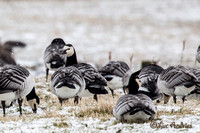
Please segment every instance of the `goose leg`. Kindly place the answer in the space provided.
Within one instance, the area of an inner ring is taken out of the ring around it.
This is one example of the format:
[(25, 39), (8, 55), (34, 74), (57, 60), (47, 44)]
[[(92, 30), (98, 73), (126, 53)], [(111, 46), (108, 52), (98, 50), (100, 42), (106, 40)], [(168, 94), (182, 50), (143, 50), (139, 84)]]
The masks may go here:
[(64, 101), (60, 98), (59, 97), (59, 102), (61, 105), (62, 107), (62, 103)]
[(111, 88), (110, 90), (113, 98), (114, 98), (114, 92)]
[(22, 116), (22, 104), (23, 100), (19, 98), (18, 101), (20, 113), (20, 116)]
[(183, 96), (182, 99), (183, 104), (185, 101), (186, 96)]
[(98, 102), (98, 98), (96, 93), (93, 97), (96, 101), (97, 102)]
[(47, 68), (46, 68), (46, 83), (48, 80), (49, 69)]
[(173, 96), (173, 100), (176, 105), (176, 96)]
[(74, 99), (74, 104), (77, 105), (79, 101), (79, 97), (77, 95)]
[(3, 110), (3, 117), (5, 117), (5, 101), (1, 101), (2, 106)]

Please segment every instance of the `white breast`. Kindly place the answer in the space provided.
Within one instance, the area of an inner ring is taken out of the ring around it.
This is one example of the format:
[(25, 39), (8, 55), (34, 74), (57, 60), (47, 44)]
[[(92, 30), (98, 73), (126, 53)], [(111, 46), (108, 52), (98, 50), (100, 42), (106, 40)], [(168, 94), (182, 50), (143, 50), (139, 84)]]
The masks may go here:
[(123, 87), (122, 78), (117, 76), (113, 76), (113, 79), (111, 81), (107, 81), (107, 85), (113, 90), (118, 89)]
[(180, 96), (185, 96), (189, 94), (193, 89), (194, 91), (195, 86), (189, 87), (191, 88), (187, 88), (184, 86), (176, 86), (175, 89), (174, 94)]
[(75, 88), (72, 88), (74, 89), (64, 86), (60, 88), (56, 88), (55, 86), (56, 95), (61, 98), (64, 99), (69, 98), (73, 98), (75, 95), (76, 97), (80, 89), (80, 86), (76, 84), (74, 84)]

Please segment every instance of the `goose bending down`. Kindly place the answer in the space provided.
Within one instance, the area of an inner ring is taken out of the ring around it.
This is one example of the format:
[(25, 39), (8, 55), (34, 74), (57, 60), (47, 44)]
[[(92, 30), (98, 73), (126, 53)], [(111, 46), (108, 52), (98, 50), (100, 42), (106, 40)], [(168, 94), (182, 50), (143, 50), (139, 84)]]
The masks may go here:
[(113, 96), (114, 96), (114, 90), (120, 88), (124, 87), (123, 86), (123, 81), (122, 81), (124, 76), (130, 69), (129, 67), (125, 62), (121, 61), (110, 61), (110, 62), (106, 64), (106, 65), (101, 68), (100, 69), (99, 71), (104, 77), (107, 81), (107, 83)]
[(4, 117), (5, 115), (5, 108), (11, 106), (13, 101), (18, 100), (20, 115), (22, 115), (22, 107), (21, 109), (23, 98), (26, 97), (28, 102), (32, 109), (35, 114), (37, 110), (37, 106), (39, 105), (39, 99), (37, 95), (35, 94), (34, 81), (34, 77), (30, 74), (28, 70), (23, 67), (15, 65), (8, 65), (0, 69), (0, 99), (3, 110)]
[(61, 51), (64, 46), (65, 46), (65, 41), (64, 43), (63, 39), (59, 38), (55, 38), (51, 43), (45, 50), (44, 55), (44, 59), (46, 70), (46, 82), (48, 79), (49, 70), (55, 70), (60, 67), (65, 65), (66, 61), (66, 59), (64, 55), (60, 53), (60, 49)]
[(107, 89), (106, 91), (107, 85), (107, 83), (105, 79), (95, 68), (88, 64), (84, 63), (80, 63), (78, 64), (72, 66), (74, 66), (81, 72), (85, 80), (86, 84), (86, 88), (82, 94), (81, 93), (80, 97), (85, 97), (94, 96), (94, 98), (97, 102), (98, 101), (97, 94), (108, 94)]
[(157, 89), (155, 86), (155, 82), (149, 82), (149, 84), (147, 85), (142, 85), (140, 88), (136, 80), (138, 77), (137, 73), (136, 75), (132, 74), (130, 78), (128, 87), (129, 93), (129, 94), (121, 96), (117, 102), (117, 103), (113, 110), (113, 114), (116, 119), (123, 122), (144, 122), (150, 120), (152, 120), (157, 112), (156, 108), (153, 102), (153, 100), (155, 100), (160, 97), (160, 93), (157, 93)]
[[(157, 83), (158, 88), (165, 94), (171, 96), (173, 96), (174, 103), (176, 103), (176, 96), (178, 96), (182, 97), (182, 101), (184, 102), (186, 96), (192, 92), (195, 88), (196, 86), (199, 87), (199, 77), (198, 79), (200, 72), (196, 69), (192, 69), (184, 67), (185, 66), (180, 66), (173, 67), (175, 66), (171, 66), (166, 69), (159, 75)], [(169, 99), (164, 99), (164, 103), (167, 103)]]
[[(75, 98), (75, 100), (78, 99), (85, 89), (86, 86), (84, 78), (80, 71), (75, 67), (74, 66), (70, 66), (68, 67), (61, 67), (57, 69), (54, 73), (51, 78), (50, 86), (50, 90), (57, 96), (61, 105), (63, 100), (67, 100), (69, 98)], [(76, 104), (79, 101), (75, 101)]]

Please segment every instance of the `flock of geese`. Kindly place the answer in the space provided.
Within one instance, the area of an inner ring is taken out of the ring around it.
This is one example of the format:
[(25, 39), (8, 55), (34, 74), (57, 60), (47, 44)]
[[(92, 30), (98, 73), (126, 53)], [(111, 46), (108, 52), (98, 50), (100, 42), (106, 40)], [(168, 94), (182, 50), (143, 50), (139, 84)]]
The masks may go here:
[[(165, 69), (158, 65), (154, 64), (150, 64), (137, 71), (133, 72), (125, 62), (121, 61), (111, 61), (99, 69), (98, 70), (88, 63), (79, 63), (77, 59), (76, 51), (73, 45), (65, 43), (63, 39), (59, 38), (55, 38), (48, 47), (44, 50), (44, 61), (46, 69), (46, 82), (50, 82), (50, 91), (57, 96), (61, 105), (64, 100), (68, 100), (70, 98), (74, 98), (74, 103), (78, 104), (80, 98), (92, 96), (98, 102), (98, 95), (108, 94), (109, 89), (114, 98), (114, 90), (123, 87), (124, 95), (119, 98), (113, 110), (113, 114), (116, 119), (120, 121), (137, 122), (143, 122), (154, 119), (157, 110), (153, 100), (159, 102), (162, 98), (166, 104), (172, 96), (175, 104), (177, 96), (182, 98), (183, 102), (185, 101), (185, 97), (194, 93), (200, 93), (200, 70), (179, 65), (177, 66), (170, 66)], [(13, 59), (12, 54), (4, 55), (4, 53), (9, 53), (12, 49), (6, 51), (4, 43), (0, 49), (0, 63), (2, 68), (0, 70), (0, 99), (1, 103), (0, 105), (3, 109), (3, 114), (5, 117), (5, 108), (11, 106), (14, 101), (18, 101), (20, 111), (20, 115), (22, 115), (22, 110), (21, 108), (23, 99), (26, 98), (34, 113), (36, 113), (40, 101), (35, 91), (34, 82), (34, 78), (29, 71), (25, 68), (16, 64), (14, 60), (9, 62), (4, 61), (5, 56)], [(200, 61), (200, 46), (197, 51), (197, 61)], [(49, 75), (49, 70), (53, 70), (55, 71), (51, 77), (51, 79), (48, 79)], [(25, 46), (20, 42), (19, 42), (10, 46)]]

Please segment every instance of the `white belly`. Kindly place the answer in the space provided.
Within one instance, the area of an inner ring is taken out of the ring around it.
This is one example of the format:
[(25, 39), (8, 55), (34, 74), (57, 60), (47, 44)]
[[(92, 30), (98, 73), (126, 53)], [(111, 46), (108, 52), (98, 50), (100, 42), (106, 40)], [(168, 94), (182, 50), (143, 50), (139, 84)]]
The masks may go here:
[(79, 96), (80, 97), (87, 97), (94, 96), (94, 94), (90, 93), (88, 90), (89, 89), (84, 90)]
[[(5, 101), (5, 105), (6, 107), (10, 107), (11, 103), (13, 102), (13, 100), (7, 100)], [(2, 104), (0, 103), (0, 108), (2, 108)], [(0, 102), (2, 102), (0, 101)]]
[(56, 89), (58, 88), (55, 88), (56, 94), (57, 96), (64, 99), (68, 98), (72, 98), (78, 95), (76, 94), (79, 92), (80, 88), (78, 85), (75, 85), (75, 90), (74, 88), (72, 89), (68, 87), (64, 86), (60, 88)]
[(17, 92), (8, 92), (10, 93), (6, 93), (0, 94), (0, 101), (8, 101), (6, 100), (10, 101), (8, 100), (12, 101), (19, 98), (19, 94), (18, 96)]
[(137, 121), (141, 122), (144, 122), (148, 120), (150, 120), (148, 119), (152, 116), (148, 115), (142, 111), (140, 111), (138, 112), (133, 115), (129, 115), (129, 113), (127, 113), (123, 115), (123, 119), (130, 122), (139, 122)]
[(107, 85), (113, 90), (118, 89), (123, 87), (122, 78), (120, 77), (116, 77), (115, 75), (115, 78), (114, 76), (112, 80), (107, 82)]
[(175, 87), (175, 89), (174, 94), (178, 96), (185, 96), (189, 94), (193, 89), (194, 91), (195, 86), (189, 87), (191, 88), (187, 88), (184, 86), (179, 86)]

